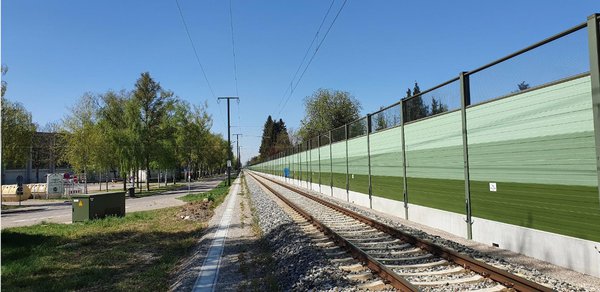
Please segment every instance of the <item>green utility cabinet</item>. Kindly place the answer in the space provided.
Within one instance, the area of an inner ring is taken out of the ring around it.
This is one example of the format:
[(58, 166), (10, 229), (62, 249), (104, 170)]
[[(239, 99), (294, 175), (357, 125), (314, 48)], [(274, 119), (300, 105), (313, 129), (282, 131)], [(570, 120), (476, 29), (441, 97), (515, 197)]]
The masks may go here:
[(110, 193), (87, 194), (82, 194), (72, 195), (72, 222), (79, 222), (101, 218), (108, 216), (125, 216), (125, 192), (108, 192)]

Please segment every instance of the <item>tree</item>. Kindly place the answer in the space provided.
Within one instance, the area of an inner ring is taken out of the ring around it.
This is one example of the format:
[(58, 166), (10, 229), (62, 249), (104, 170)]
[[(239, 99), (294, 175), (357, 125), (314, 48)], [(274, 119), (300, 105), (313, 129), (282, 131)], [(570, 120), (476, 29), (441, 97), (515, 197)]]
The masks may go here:
[(518, 90), (518, 91), (522, 91), (530, 88), (530, 85), (524, 81), (520, 82), (522, 83), (517, 84)]
[(441, 113), (448, 111), (448, 106), (441, 101), (441, 97), (440, 99), (436, 99), (435, 97), (432, 97), (431, 106), (431, 115), (433, 115)]
[(76, 170), (84, 173), (84, 192), (87, 193), (87, 177), (89, 170), (98, 169), (99, 162), (105, 159), (102, 154), (100, 143), (104, 139), (99, 130), (97, 119), (99, 108), (97, 98), (90, 93), (85, 93), (79, 100), (75, 106), (70, 109), (71, 113), (63, 119), (63, 128), (66, 132), (66, 138), (67, 148), (65, 153), (66, 159), (72, 167)]
[(33, 136), (36, 130), (36, 126), (32, 121), (31, 113), (26, 110), (22, 104), (10, 101), (2, 96), (1, 101), (1, 119), (2, 123), (1, 127), (2, 133), (2, 167), (6, 168), (15, 167), (23, 167), (26, 163), (31, 149)]
[[(1, 121), (2, 141), (1, 145), (2, 151), (2, 155), (1, 159), (3, 168), (12, 167), (21, 167), (25, 165), (31, 150), (33, 136), (36, 130), (36, 126), (32, 121), (31, 113), (26, 110), (22, 104), (10, 101), (4, 97), (6, 90), (6, 82), (2, 79), (2, 84), (0, 101), (1, 105)], [(6, 75), (8, 68), (6, 65), (2, 65), (1, 72), (2, 76)]]
[(410, 98), (412, 96), (416, 96), (407, 101), (405, 104), (406, 107), (404, 112), (407, 116), (405, 120), (408, 121), (412, 121), (426, 117), (429, 115), (429, 111), (428, 106), (424, 104), (422, 96), (418, 96), (421, 92), (417, 82), (415, 82), (414, 87), (412, 91), (412, 95), (410, 89), (407, 90), (407, 94), (406, 98)]
[(297, 130), (293, 128), (290, 127), (288, 130), (288, 136), (290, 141), (290, 145), (294, 145), (294, 146), (299, 144), (302, 142), (301, 138), (299, 134), (299, 130)]
[(288, 133), (287, 128), (284, 121), (280, 118), (279, 121), (273, 121), (272, 117), (269, 115), (264, 125), (260, 148), (259, 149), (259, 158), (264, 160), (270, 156), (286, 149), (291, 146), (290, 137)]
[[(5, 80), (2, 80), (1, 83), (1, 97), (4, 97), (5, 93), (7, 89), (7, 84)], [(3, 64), (1, 67), (1, 76), (5, 76), (8, 70), (8, 66), (7, 66)]]
[(271, 145), (274, 144), (271, 142), (277, 138), (271, 136), (273, 132), (274, 127), (274, 123), (272, 117), (269, 115), (264, 125), (263, 129), (263, 133), (261, 139), (261, 144), (259, 148), (259, 156), (261, 159), (265, 159), (269, 157)]
[[(386, 129), (388, 126), (388, 122), (386, 119), (384, 111), (381, 111), (377, 113), (375, 117), (375, 123), (376, 127), (375, 129), (376, 131)], [(380, 110), (384, 108), (382, 107), (381, 107)]]
[(133, 97), (140, 109), (139, 116), (141, 122), (140, 135), (141, 147), (142, 165), (146, 171), (146, 186), (148, 190), (150, 186), (150, 164), (152, 160), (159, 152), (159, 142), (165, 133), (162, 131), (160, 126), (162, 123), (173, 103), (173, 93), (168, 91), (163, 90), (159, 83), (153, 80), (148, 72), (144, 72), (136, 82)]
[(124, 90), (120, 92), (109, 91), (101, 96), (103, 105), (100, 109), (99, 114), (99, 127), (104, 135), (104, 140), (107, 144), (102, 148), (102, 152), (105, 158), (103, 165), (115, 171), (113, 173), (114, 176), (117, 168), (123, 180), (123, 187), (126, 191), (126, 179), (136, 163), (135, 149), (136, 145), (134, 140), (137, 118), (135, 112), (136, 107), (131, 99), (131, 94)]
[(336, 90), (319, 89), (310, 96), (305, 98), (305, 116), (301, 121), (301, 125), (299, 133), (304, 141), (316, 136), (321, 133), (342, 126), (359, 118), (359, 112), (361, 108), (360, 102), (348, 92)]
[(273, 131), (272, 134), (275, 138), (274, 142), (272, 146), (272, 154), (274, 154), (283, 151), (291, 146), (290, 138), (288, 133), (287, 128), (283, 120), (279, 118), (279, 122), (274, 123)]

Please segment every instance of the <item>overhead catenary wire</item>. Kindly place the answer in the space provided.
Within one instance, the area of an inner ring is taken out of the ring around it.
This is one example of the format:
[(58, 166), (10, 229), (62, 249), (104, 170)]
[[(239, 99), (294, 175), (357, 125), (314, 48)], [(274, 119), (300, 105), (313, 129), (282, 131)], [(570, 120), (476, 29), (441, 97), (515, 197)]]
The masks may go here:
[[(319, 33), (333, 6), (336, 0), (332, 0), (331, 3), (328, 8), (311, 42), (307, 48), (305, 53), (293, 76), (290, 81), (289, 86), (286, 86), (286, 89), (283, 95), (285, 97), (288, 92), (288, 90), (292, 91), (291, 90), (293, 86), (293, 82), (296, 78), (309, 53), (311, 48), (313, 47), (313, 45), (318, 38)], [(283, 99), (281, 99), (277, 106), (278, 109), (281, 105)]]
[(178, 0), (175, 0), (182, 22), (191, 45), (196, 59), (200, 67), (202, 73), (209, 89), (214, 99), (216, 96), (207, 76), (207, 75), (198, 55), (197, 51), (190, 33), (179, 3)]
[(293, 94), (303, 77), (307, 71), (307, 70), (314, 59), (320, 48), (324, 42), (332, 28), (339, 16), (345, 6), (348, 0), (344, 0), (344, 1), (340, 7), (331, 23), (323, 37), (315, 49), (315, 50), (304, 69), (298, 79), (295, 85), (292, 87), (290, 92), (283, 105), (280, 109), (278, 113), (279, 116), (284, 109), (287, 104), (287, 103)]

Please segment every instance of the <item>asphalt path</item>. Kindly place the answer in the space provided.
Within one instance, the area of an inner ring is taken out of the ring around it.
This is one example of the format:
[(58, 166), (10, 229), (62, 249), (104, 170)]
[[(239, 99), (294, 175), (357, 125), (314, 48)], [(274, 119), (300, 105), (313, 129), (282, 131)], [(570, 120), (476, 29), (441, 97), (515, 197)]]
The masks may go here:
[[(2, 211), (0, 224), (2, 229), (11, 227), (35, 225), (42, 222), (65, 223), (71, 223), (72, 209), (70, 200), (62, 201), (34, 200), (28, 200), (21, 203), (28, 206), (23, 208)], [(155, 195), (137, 198), (126, 198), (126, 213), (184, 205), (186, 203), (176, 198), (186, 195), (188, 192), (188, 186), (182, 184), (182, 188), (178, 190), (170, 191)], [(205, 192), (210, 190), (217, 186), (224, 178), (212, 178), (210, 179), (205, 179), (199, 182), (194, 182), (190, 184), (190, 190), (192, 193)]]

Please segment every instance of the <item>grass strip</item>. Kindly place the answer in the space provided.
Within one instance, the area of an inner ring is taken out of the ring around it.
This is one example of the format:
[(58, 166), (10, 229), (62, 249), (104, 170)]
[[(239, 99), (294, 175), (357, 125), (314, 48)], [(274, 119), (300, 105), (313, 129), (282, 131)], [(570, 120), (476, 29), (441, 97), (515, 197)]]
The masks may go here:
[[(44, 223), (32, 226), (2, 229), (1, 272), (2, 289), (8, 291), (57, 291), (74, 290), (97, 291), (123, 291), (127, 290), (144, 291), (168, 291), (170, 275), (180, 260), (191, 253), (206, 223), (192, 220), (182, 220), (177, 215), (181, 207), (163, 209), (130, 213), (121, 218), (113, 217), (81, 223), (67, 224)], [(220, 184), (216, 189), (203, 194), (195, 194), (184, 197), (184, 201), (190, 202), (207, 198), (213, 198), (215, 207), (222, 202), (229, 189), (224, 182)]]

